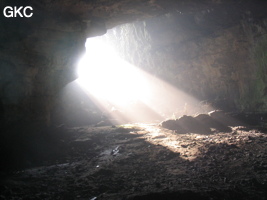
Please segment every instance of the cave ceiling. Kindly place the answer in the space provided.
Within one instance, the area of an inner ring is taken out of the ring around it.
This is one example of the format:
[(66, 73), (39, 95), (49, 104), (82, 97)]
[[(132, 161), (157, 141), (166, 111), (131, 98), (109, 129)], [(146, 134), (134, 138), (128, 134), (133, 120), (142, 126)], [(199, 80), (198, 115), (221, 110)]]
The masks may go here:
[[(34, 9), (35, 20), (27, 20), (27, 22), (32, 21), (44, 20), (47, 18), (53, 18), (59, 20), (71, 21), (78, 20), (88, 22), (93, 19), (100, 19), (105, 21), (107, 28), (111, 28), (119, 24), (140, 20), (164, 14), (170, 12), (178, 12), (182, 14), (193, 14), (195, 15), (202, 12), (215, 10), (221, 18), (221, 23), (231, 23), (236, 22), (245, 12), (252, 12), (259, 18), (265, 15), (265, 10), (266, 2), (262, 0), (255, 1), (249, 0), (232, 1), (226, 0), (150, 0), (100, 0), (102, 1), (94, 0), (59, 0), (55, 1), (49, 0), (33, 0), (23, 1), (15, 0), (11, 1), (3, 0), (0, 3), (1, 7), (10, 6), (31, 5)], [(262, 7), (258, 5), (262, 3)]]

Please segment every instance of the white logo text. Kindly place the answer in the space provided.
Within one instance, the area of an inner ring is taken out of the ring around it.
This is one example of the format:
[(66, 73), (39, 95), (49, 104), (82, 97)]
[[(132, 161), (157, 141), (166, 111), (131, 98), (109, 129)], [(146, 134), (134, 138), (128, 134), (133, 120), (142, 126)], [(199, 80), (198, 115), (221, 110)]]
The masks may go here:
[(33, 9), (31, 6), (27, 6), (25, 7), (21, 6), (17, 8), (15, 5), (14, 8), (10, 6), (6, 6), (3, 11), (3, 13), (6, 18), (15, 17), (24, 17), (28, 18), (32, 17), (33, 13), (34, 12), (30, 12), (34, 10)]

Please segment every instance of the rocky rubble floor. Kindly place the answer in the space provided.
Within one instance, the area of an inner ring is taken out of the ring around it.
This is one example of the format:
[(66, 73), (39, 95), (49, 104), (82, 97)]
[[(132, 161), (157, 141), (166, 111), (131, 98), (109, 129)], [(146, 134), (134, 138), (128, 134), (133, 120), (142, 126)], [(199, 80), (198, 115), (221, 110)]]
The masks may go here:
[[(92, 127), (60, 128), (61, 135), (54, 141), (49, 140), (51, 146), (43, 144), (38, 146), (38, 142), (32, 147), (32, 151), (38, 151), (41, 159), (35, 162), (28, 160), (28, 167), (22, 169), (2, 170), (0, 185), (0, 199), (7, 200), (36, 200), (40, 199), (67, 200), (76, 199), (80, 200), (121, 199), (205, 199), (209, 200), (224, 199), (257, 199), (262, 200), (267, 199), (267, 134), (252, 127), (239, 126), (231, 127), (231, 131), (225, 133), (221, 132), (214, 132), (207, 134), (188, 133), (180, 134), (173, 130), (168, 130), (157, 124), (131, 124), (122, 126)], [(42, 151), (51, 152), (46, 154)]]

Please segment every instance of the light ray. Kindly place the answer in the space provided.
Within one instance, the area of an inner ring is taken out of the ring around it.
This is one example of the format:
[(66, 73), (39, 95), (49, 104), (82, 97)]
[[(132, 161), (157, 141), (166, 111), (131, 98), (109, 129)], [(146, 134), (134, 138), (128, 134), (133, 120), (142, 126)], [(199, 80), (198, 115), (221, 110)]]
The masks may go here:
[(78, 72), (79, 78), (77, 81), (83, 88), (94, 100), (97, 105), (107, 112), (110, 117), (118, 118), (125, 123), (138, 122), (151, 122), (154, 120), (161, 120), (172, 117), (178, 117), (187, 114), (192, 114), (209, 112), (212, 108), (206, 108), (204, 111), (199, 103), (200, 101), (181, 91), (160, 79), (121, 59), (113, 48), (105, 43), (101, 37), (89, 38), (86, 43), (87, 53), (81, 60), (78, 66)]
[(112, 48), (102, 42), (98, 38), (94, 38), (87, 41), (87, 49), (89, 48), (86, 55), (82, 58), (79, 64), (78, 69), (78, 74), (79, 76), (78, 83), (88, 90), (92, 94), (97, 98), (104, 99), (117, 106), (126, 106), (137, 101), (145, 101), (149, 96), (149, 90), (147, 82), (142, 74), (141, 70), (138, 69), (118, 57)]

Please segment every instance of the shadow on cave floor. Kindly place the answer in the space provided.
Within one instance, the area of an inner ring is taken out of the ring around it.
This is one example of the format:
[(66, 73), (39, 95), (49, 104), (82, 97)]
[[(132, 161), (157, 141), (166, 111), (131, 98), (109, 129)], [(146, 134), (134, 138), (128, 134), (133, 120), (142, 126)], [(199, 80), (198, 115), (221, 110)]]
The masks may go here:
[(32, 134), (33, 130), (29, 131), (23, 131), (20, 138), (15, 137), (16, 128), (8, 134), (14, 134), (13, 140), (1, 144), (1, 152), (2, 166), (9, 167), (14, 170), (2, 170), (0, 185), (0, 199), (82, 199), (86, 200), (97, 199), (202, 199), (267, 199), (267, 134), (254, 129), (247, 130), (242, 127), (232, 127), (230, 132), (224, 133), (220, 132), (212, 134), (198, 134), (194, 133), (178, 134), (154, 124), (133, 124), (114, 127), (109, 126), (103, 127), (93, 127), (89, 126), (69, 128), (63, 127), (55, 129), (37, 130), (37, 134)]

